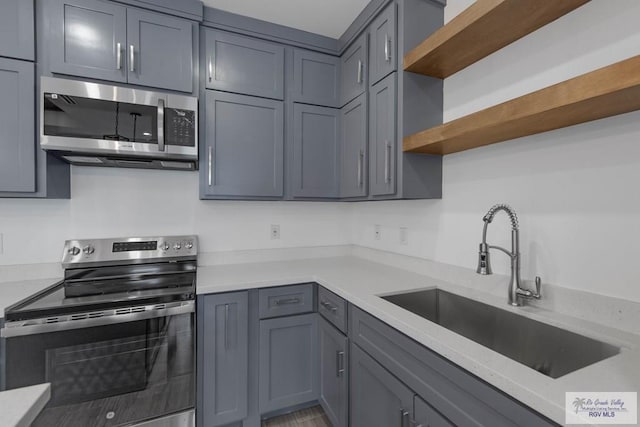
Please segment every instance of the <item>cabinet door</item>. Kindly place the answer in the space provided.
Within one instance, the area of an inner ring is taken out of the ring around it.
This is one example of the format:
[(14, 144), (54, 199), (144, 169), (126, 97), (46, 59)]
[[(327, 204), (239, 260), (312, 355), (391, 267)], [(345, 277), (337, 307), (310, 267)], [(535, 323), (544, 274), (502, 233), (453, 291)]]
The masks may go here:
[(342, 147), (341, 172), (340, 185), (340, 197), (345, 198), (367, 196), (367, 114), (366, 93), (363, 93), (341, 109)]
[(259, 407), (262, 414), (317, 400), (318, 396), (318, 369), (317, 332), (317, 313), (303, 315), (277, 318), (260, 321), (259, 342), (260, 353), (259, 372)]
[(393, 73), (371, 87), (370, 94), (369, 125), (369, 140), (370, 194), (376, 196), (395, 194), (396, 190), (396, 112), (396, 74)]
[(339, 107), (340, 101), (340, 58), (334, 56), (298, 49), (294, 49), (294, 85), (292, 97), (294, 102), (298, 102), (330, 107)]
[(326, 320), (320, 318), (319, 323), (320, 361), (320, 402), (333, 427), (348, 427), (348, 380), (349, 376), (348, 369), (348, 341), (346, 337)]
[(0, 108), (0, 192), (35, 192), (35, 121), (34, 64), (18, 60), (0, 58), (0, 94), (2, 94), (2, 102)]
[(206, 30), (206, 88), (277, 99), (284, 99), (284, 46), (252, 38), (219, 31)]
[(187, 20), (147, 11), (130, 8), (127, 11), (127, 47), (128, 83), (186, 92), (193, 92), (193, 30), (192, 23)]
[(213, 196), (258, 197), (281, 197), (283, 193), (283, 165), (284, 135), (283, 102), (214, 91), (206, 91), (206, 144), (204, 156), (205, 167), (200, 169), (204, 177), (205, 194)]
[(314, 106), (302, 104), (294, 104), (293, 119), (294, 134), (292, 148), (293, 152), (292, 179), (292, 192), (294, 197), (315, 197), (334, 198), (338, 196), (339, 155), (340, 141), (339, 110), (331, 108)]
[(49, 0), (50, 24), (49, 44), (50, 66), (52, 72), (120, 82), (126, 82), (126, 7), (110, 2), (98, 0)]
[(397, 53), (396, 20), (396, 3), (391, 3), (370, 25), (370, 37), (369, 80), (370, 84), (375, 84), (389, 74), (397, 69)]
[(455, 427), (455, 425), (448, 420), (419, 397), (415, 395), (414, 402), (414, 411), (415, 427)]
[(34, 0), (0, 0), (0, 56), (3, 56), (34, 61), (35, 40), (34, 39)]
[(408, 426), (412, 418), (413, 400), (414, 393), (386, 370), (367, 354), (352, 343), (351, 348), (351, 427), (369, 427), (373, 426), (400, 427)]
[(238, 292), (204, 296), (200, 305), (201, 311), (198, 315), (200, 319), (201, 337), (198, 354), (200, 373), (199, 377), (202, 393), (199, 403), (198, 413), (202, 416), (199, 425), (212, 426), (224, 425), (245, 418), (247, 414), (248, 392), (248, 292)]
[(367, 60), (367, 46), (368, 34), (365, 32), (344, 52), (341, 58), (341, 67), (342, 71), (341, 80), (341, 86), (342, 106), (358, 96), (365, 91), (367, 78), (367, 72), (366, 68)]

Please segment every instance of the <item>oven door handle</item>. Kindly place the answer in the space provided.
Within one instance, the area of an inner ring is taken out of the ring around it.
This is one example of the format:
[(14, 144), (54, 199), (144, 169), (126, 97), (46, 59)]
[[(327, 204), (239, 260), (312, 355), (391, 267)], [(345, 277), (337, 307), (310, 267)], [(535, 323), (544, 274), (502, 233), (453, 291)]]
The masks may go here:
[(86, 317), (78, 318), (74, 315), (59, 316), (55, 322), (53, 317), (12, 322), (5, 322), (4, 326), (0, 331), (0, 337), (8, 338), (54, 332), (131, 322), (190, 313), (195, 312), (195, 300), (177, 302), (106, 310), (98, 312), (86, 313)]
[(163, 99), (159, 99), (157, 109), (157, 122), (158, 130), (157, 134), (158, 146), (158, 150), (164, 152), (165, 150), (165, 145), (164, 124), (165, 106), (165, 102)]

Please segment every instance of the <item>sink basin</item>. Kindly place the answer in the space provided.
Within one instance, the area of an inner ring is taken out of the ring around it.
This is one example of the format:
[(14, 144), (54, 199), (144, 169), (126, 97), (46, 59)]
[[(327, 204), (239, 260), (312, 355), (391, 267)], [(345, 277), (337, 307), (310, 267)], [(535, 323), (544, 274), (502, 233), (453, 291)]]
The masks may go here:
[(381, 297), (388, 301), (529, 367), (552, 378), (557, 378), (619, 353), (621, 348), (527, 318), (523, 316), (447, 292), (437, 288), (425, 290)]

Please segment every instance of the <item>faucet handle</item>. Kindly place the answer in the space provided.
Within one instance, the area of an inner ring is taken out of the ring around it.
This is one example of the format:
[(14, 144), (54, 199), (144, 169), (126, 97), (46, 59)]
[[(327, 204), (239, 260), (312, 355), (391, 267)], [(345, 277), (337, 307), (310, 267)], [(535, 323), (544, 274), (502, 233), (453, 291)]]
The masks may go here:
[(540, 276), (536, 276), (535, 279), (535, 285), (536, 291), (534, 295), (533, 294), (534, 298), (539, 299), (541, 298), (541, 280)]

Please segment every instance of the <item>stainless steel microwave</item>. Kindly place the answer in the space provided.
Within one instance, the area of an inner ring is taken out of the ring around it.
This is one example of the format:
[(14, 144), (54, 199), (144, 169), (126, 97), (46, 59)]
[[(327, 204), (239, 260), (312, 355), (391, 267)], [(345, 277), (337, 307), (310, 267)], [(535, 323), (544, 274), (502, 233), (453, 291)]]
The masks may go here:
[(189, 170), (197, 170), (198, 146), (197, 129), (198, 101), (195, 97), (148, 91), (109, 85), (46, 77), (42, 77), (40, 91), (40, 146), (71, 164), (124, 167)]

